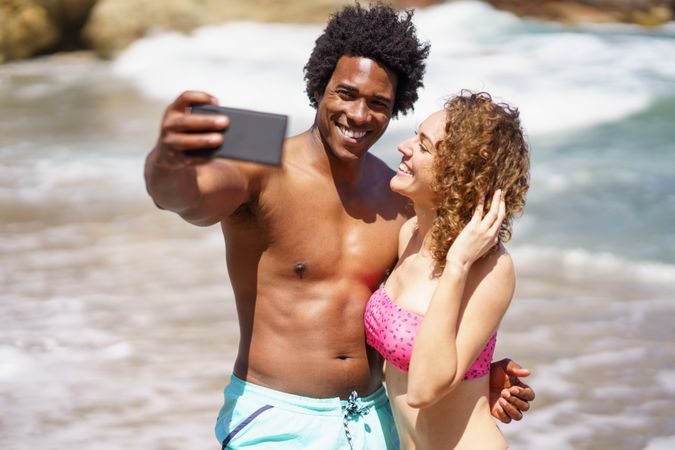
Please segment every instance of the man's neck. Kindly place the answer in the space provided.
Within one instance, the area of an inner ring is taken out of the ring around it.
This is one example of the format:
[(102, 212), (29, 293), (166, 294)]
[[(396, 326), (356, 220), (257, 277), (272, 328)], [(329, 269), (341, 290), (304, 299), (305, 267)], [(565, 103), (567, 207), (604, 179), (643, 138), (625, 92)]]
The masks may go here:
[(314, 125), (309, 131), (309, 138), (311, 141), (311, 148), (315, 151), (317, 167), (321, 170), (324, 170), (331, 175), (338, 188), (350, 190), (356, 188), (360, 183), (366, 155), (361, 158), (349, 161), (342, 160), (336, 157), (326, 143), (321, 137), (317, 128)]

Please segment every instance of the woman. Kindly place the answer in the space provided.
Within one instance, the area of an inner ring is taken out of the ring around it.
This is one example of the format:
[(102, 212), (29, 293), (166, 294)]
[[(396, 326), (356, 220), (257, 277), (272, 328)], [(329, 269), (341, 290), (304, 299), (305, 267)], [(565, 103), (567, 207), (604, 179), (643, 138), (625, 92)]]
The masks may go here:
[(488, 377), (498, 326), (510, 303), (515, 284), (513, 263), (502, 243), (510, 238), (512, 218), (522, 212), (529, 174), (529, 155), (516, 109), (504, 104), (496, 104), (487, 93), (463, 92), (447, 102), (444, 109), (429, 116), (420, 126), (416, 135), (398, 145), (403, 158), (391, 185), (391, 189), (413, 200), (416, 215), (402, 227), (399, 239), (399, 261), (384, 285), (372, 295), (366, 307), (365, 320), (367, 341), (386, 358), (385, 379), (402, 449), (430, 450), (443, 449), (504, 449), (508, 447), (490, 413), (488, 398)]

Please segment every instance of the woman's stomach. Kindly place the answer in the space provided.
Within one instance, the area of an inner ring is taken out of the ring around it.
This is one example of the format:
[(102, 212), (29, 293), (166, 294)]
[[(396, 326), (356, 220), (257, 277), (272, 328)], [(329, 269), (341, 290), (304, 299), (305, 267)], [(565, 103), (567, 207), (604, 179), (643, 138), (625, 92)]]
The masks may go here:
[(488, 376), (475, 379), (462, 381), (458, 387), (431, 406), (420, 409), (410, 407), (406, 401), (408, 374), (387, 363), (385, 371), (386, 385), (401, 443), (401, 450), (473, 449), (479, 448), (483, 450), (505, 450), (507, 445), (490, 412)]

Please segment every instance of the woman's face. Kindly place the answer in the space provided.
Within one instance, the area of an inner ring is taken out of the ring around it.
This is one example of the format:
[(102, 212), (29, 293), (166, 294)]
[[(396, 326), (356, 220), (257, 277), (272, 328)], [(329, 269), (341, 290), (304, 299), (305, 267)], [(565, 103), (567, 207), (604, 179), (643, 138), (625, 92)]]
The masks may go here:
[(415, 135), (405, 140), (398, 145), (398, 150), (402, 155), (402, 160), (395, 175), (390, 182), (390, 186), (393, 191), (410, 198), (416, 203), (434, 205), (435, 201), (431, 185), (433, 178), (433, 164), (436, 151), (436, 144), (443, 137), (445, 124), (446, 114), (445, 110), (441, 110), (432, 114), (421, 123)]

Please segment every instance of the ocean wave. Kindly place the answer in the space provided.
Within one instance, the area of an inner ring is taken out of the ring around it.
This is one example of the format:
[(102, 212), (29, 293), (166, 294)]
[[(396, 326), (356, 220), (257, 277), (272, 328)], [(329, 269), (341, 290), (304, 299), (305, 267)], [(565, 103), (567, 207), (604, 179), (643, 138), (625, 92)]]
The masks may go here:
[(620, 298), (627, 296), (639, 296), (648, 293), (647, 298), (653, 299), (660, 297), (673, 298), (675, 291), (675, 265), (651, 261), (634, 260), (604, 252), (592, 252), (582, 248), (566, 249), (550, 247), (524, 245), (511, 247), (510, 251), (514, 259), (518, 272), (518, 276), (523, 278), (523, 282), (526, 286), (529, 280), (547, 280), (550, 284), (562, 284), (573, 291), (587, 295), (600, 294), (612, 294)]
[[(319, 26), (267, 24), (244, 22), (203, 28), (189, 35), (173, 33), (161, 34), (137, 41), (114, 62), (113, 69), (116, 73), (131, 78), (145, 95), (169, 101), (185, 90), (204, 90), (219, 98), (222, 103), (230, 106), (266, 110), (290, 115), (289, 129), (294, 133), (298, 133), (308, 126), (313, 114), (304, 93), (302, 68), (320, 31)], [(261, 36), (275, 36), (263, 46), (255, 44)]]
[[(536, 25), (478, 2), (453, 2), (419, 10), (415, 16), (420, 35), (432, 42), (432, 51), (428, 61), (425, 88), (421, 93), (416, 110), (424, 114), (440, 107), (444, 98), (464, 88), (489, 91), (499, 98), (520, 106), (525, 126), (530, 134), (558, 132), (620, 119), (645, 108), (657, 93), (656, 79), (670, 78), (675, 70), (669, 62), (675, 59), (675, 42), (648, 35), (637, 35), (625, 40), (618, 39), (610, 33), (585, 32), (543, 23)], [(304, 94), (302, 68), (321, 29), (319, 26), (248, 23), (230, 23), (201, 29), (190, 35), (160, 34), (137, 41), (113, 63), (115, 72), (133, 80), (145, 94), (168, 101), (185, 89), (201, 89), (214, 93), (224, 104), (281, 112), (291, 115), (291, 132), (300, 132), (311, 123), (313, 113)], [(392, 124), (393, 128), (412, 128), (416, 119), (409, 117)], [(275, 35), (265, 46), (253, 45), (261, 35)]]
[(652, 438), (648, 443), (647, 446), (642, 449), (645, 450), (672, 450), (675, 446), (675, 434), (670, 436), (661, 436)]
[(0, 185), (0, 202), (45, 202), (61, 194), (63, 200), (87, 202), (96, 197), (104, 197), (117, 198), (123, 192), (130, 194), (141, 191), (143, 183), (142, 173), (143, 157), (107, 156), (99, 153), (91, 154), (76, 153), (70, 147), (53, 145), (47, 159), (37, 154), (34, 159), (25, 157), (21, 160), (8, 161), (4, 169), (4, 178)]

